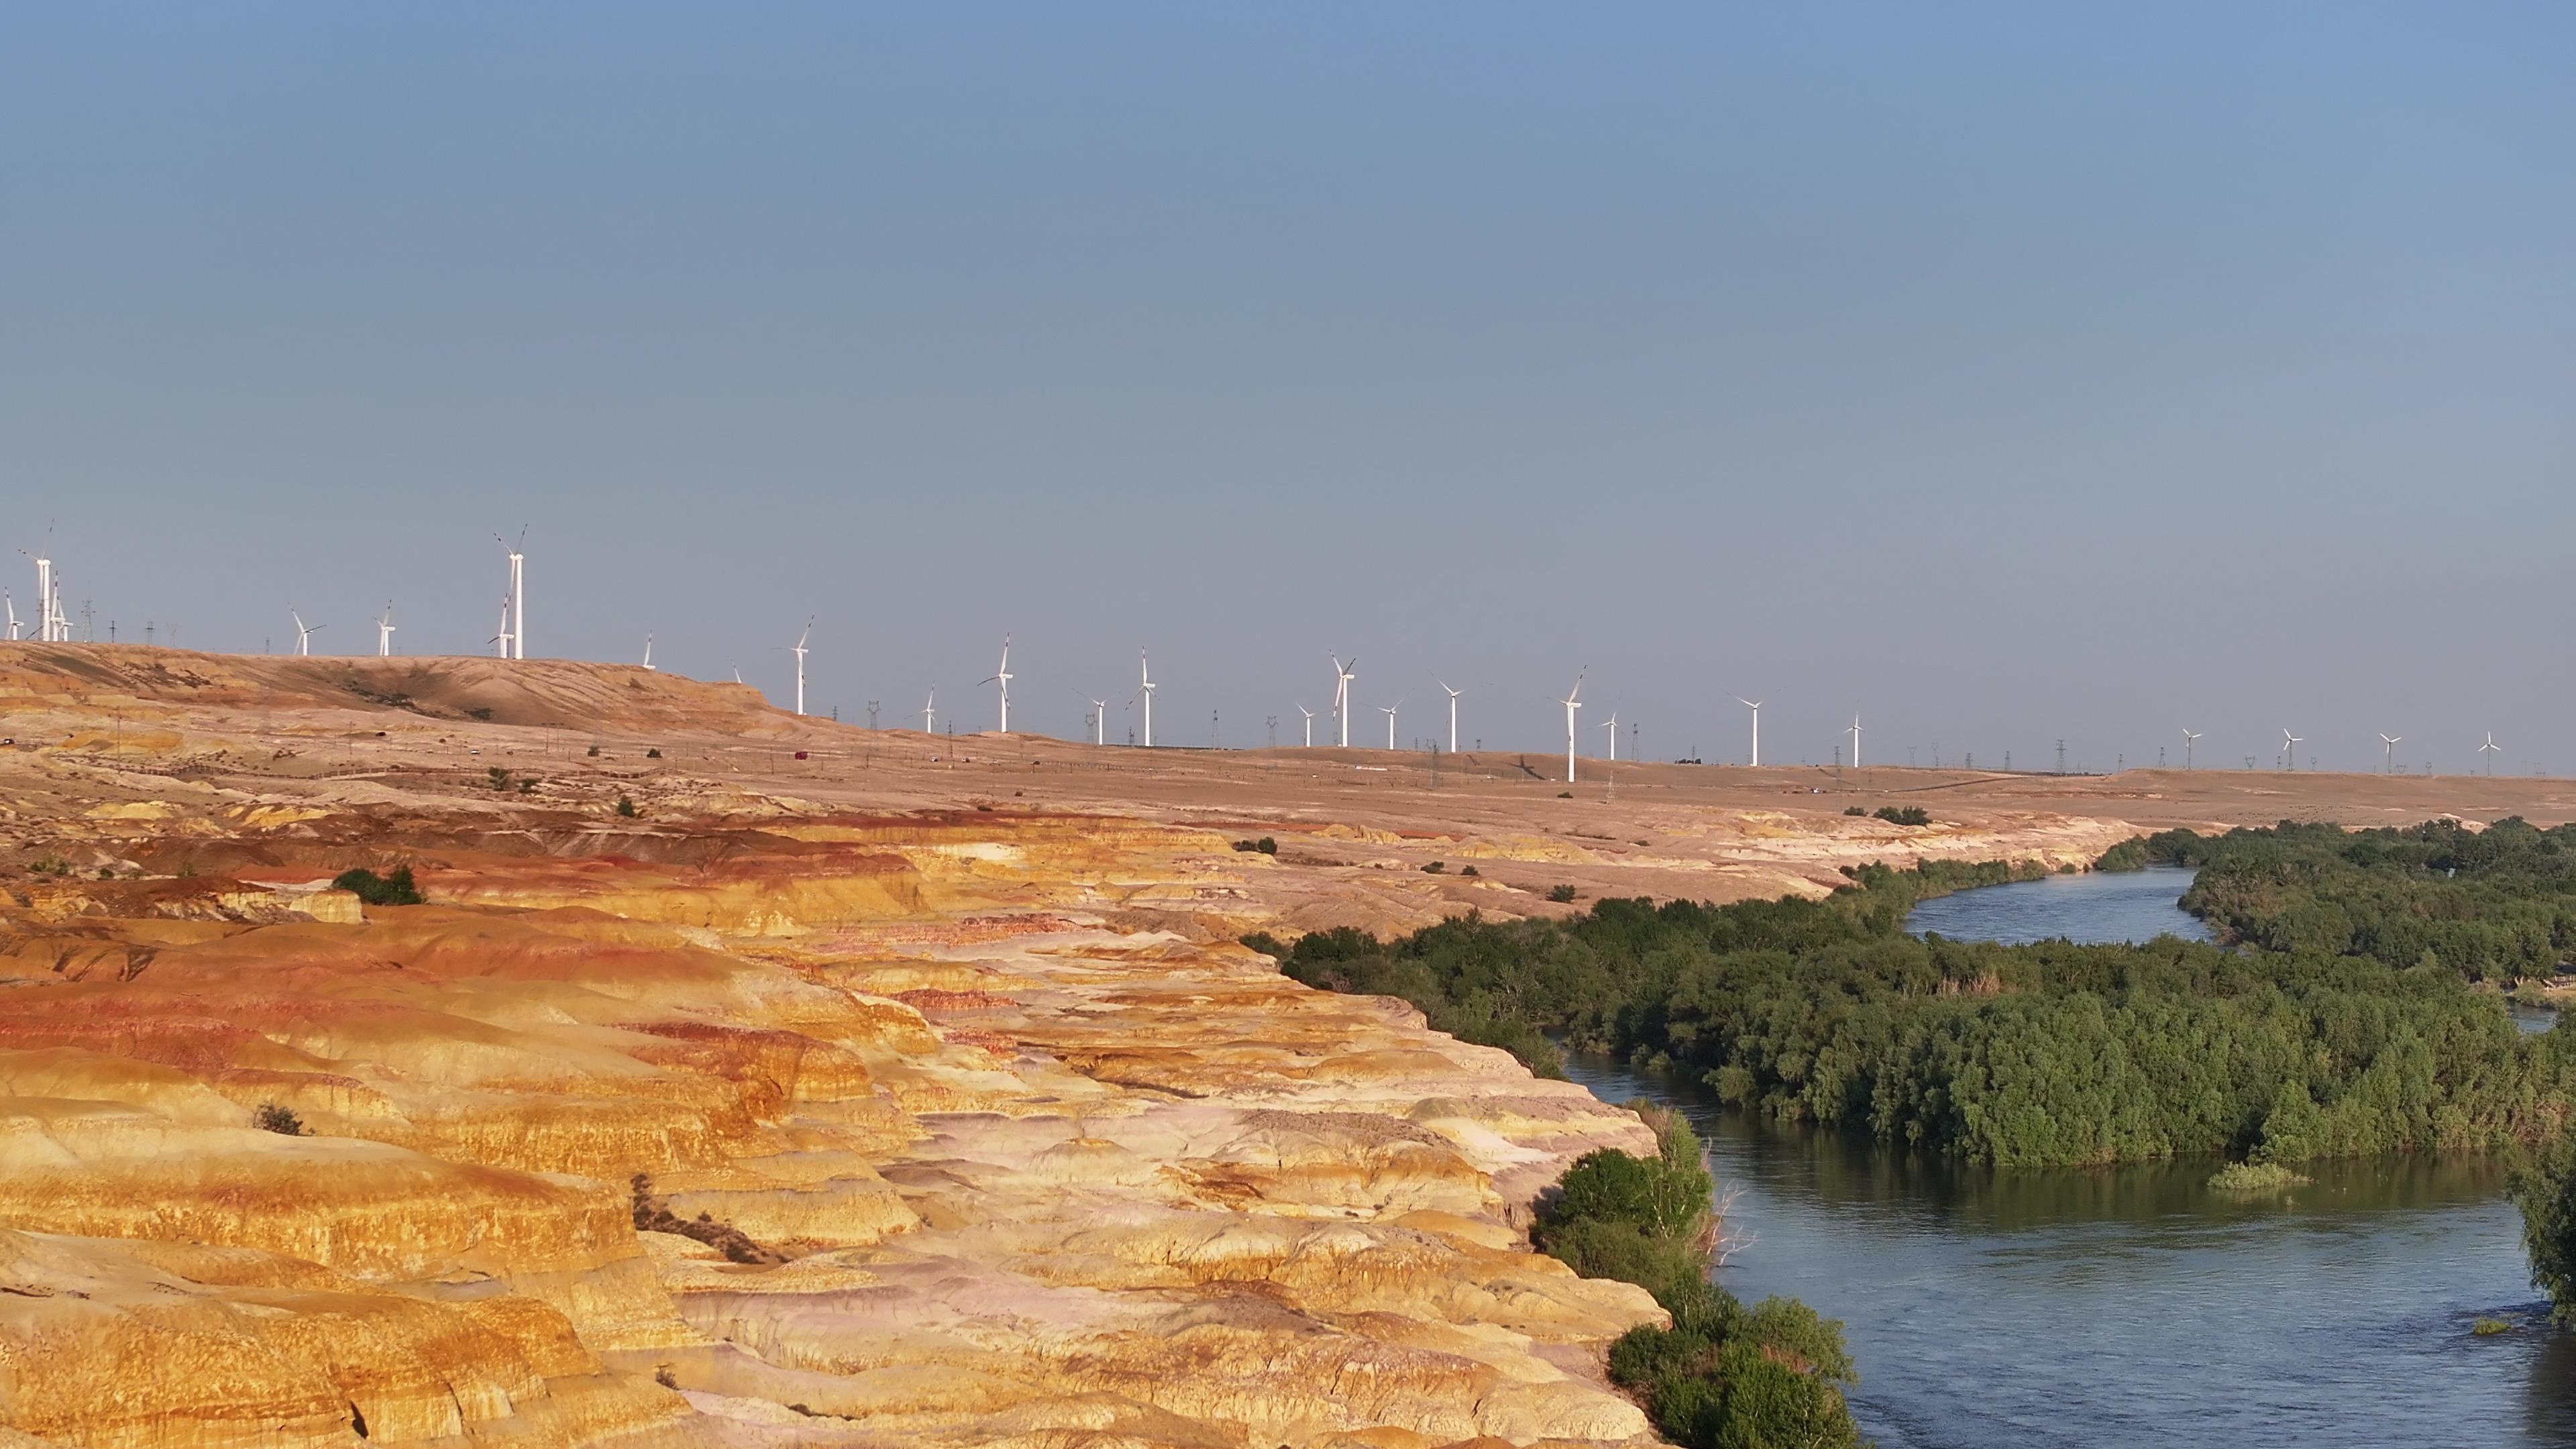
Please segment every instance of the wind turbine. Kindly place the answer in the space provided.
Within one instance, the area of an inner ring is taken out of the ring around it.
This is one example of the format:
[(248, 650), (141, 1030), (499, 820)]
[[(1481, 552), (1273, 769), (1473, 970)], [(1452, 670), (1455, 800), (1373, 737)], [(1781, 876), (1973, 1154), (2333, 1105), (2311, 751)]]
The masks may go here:
[(654, 640), (654, 635), (648, 631), (641, 668), (647, 671), (654, 671), (655, 667), (652, 662), (652, 652)]
[(509, 569), (508, 595), (505, 602), (502, 657), (524, 659), (525, 630), (524, 607), (524, 540), (527, 529), (523, 524), (522, 532), (515, 544), (495, 533), (495, 540), (504, 547)]
[(2186, 745), (2186, 770), (2192, 769), (2193, 745), (2202, 735), (2186, 728), (2182, 730)]
[(390, 657), (390, 648), (391, 638), (397, 627), (391, 622), (392, 604), (390, 600), (385, 613), (375, 622), (379, 635), (379, 646), (378, 657)]
[(39, 642), (58, 642), (59, 638), (67, 636), (67, 621), (59, 618), (58, 591), (53, 572), (53, 562), (47, 553), (30, 554), (21, 548), (21, 554), (30, 558), (36, 565), (39, 613)]
[(1007, 734), (1009, 730), (1009, 686), (1013, 676), (1008, 669), (1008, 659), (1011, 637), (1006, 633), (1001, 655), (1000, 665), (996, 674), (978, 685), (998, 683), (1000, 692), (1000, 719), (999, 732)]
[(1333, 664), (1336, 676), (1336, 687), (1332, 711), (1338, 723), (1339, 746), (1345, 748), (1349, 746), (1348, 724), (1350, 686), (1355, 678), (1356, 657), (1345, 666), (1336, 656), (1328, 654)]
[(2285, 739), (2285, 753), (2289, 770), (2295, 771), (2297, 767), (2296, 762), (2295, 745), (2304, 742), (2303, 737), (2296, 737), (2285, 727), (2283, 731)]
[(935, 685), (930, 690), (925, 704), (923, 733), (932, 734), (935, 717)]
[(1304, 735), (1304, 745), (1307, 749), (1312, 747), (1312, 722), (1315, 717), (1314, 713), (1301, 705), (1296, 706), (1303, 717)]
[(298, 644), (297, 653), (299, 657), (310, 656), (309, 639), (311, 634), (320, 630), (323, 626), (306, 626), (295, 611), (290, 608), (290, 615), (294, 620), (298, 636)]
[[(498, 632), (490, 642), (497, 644), (497, 657), (505, 659), (510, 658), (511, 638), (510, 626), (511, 604), (509, 596), (506, 592), (500, 604), (500, 624)], [(737, 670), (737, 682), (740, 682)]]
[(796, 656), (795, 703), (794, 713), (801, 716), (805, 713), (805, 666), (808, 653), (808, 641), (813, 620), (809, 616), (809, 621), (796, 644), (788, 648)]
[(1862, 727), (1859, 716), (1856, 712), (1853, 724), (1849, 727), (1853, 742), (1852, 759), (1853, 768), (1857, 770), (1861, 764)]
[(1598, 725), (1609, 732), (1609, 741), (1608, 762), (1616, 763), (1617, 717), (1615, 711)]
[(1759, 768), (1759, 711), (1763, 702), (1747, 700), (1738, 696), (1738, 702), (1747, 706), (1751, 710), (1752, 726), (1750, 767)]
[(1143, 747), (1152, 747), (1152, 720), (1154, 692), (1158, 686), (1150, 679), (1149, 661), (1144, 651), (1140, 651), (1140, 689), (1130, 700), (1131, 705), (1141, 698), (1143, 705)]
[(6, 618), (7, 636), (10, 641), (19, 641), (21, 637), (21, 625), (14, 611), (14, 602), (5, 589), (0, 589), (0, 605), (6, 608)]
[(1387, 748), (1391, 751), (1397, 748), (1396, 737), (1397, 712), (1404, 701), (1400, 698), (1395, 706), (1378, 708), (1387, 716), (1388, 738)]
[(1578, 701), (1580, 685), (1589, 668), (1579, 670), (1577, 679), (1567, 697), (1559, 702), (1565, 705), (1568, 749), (1566, 782), (1573, 783), (1576, 778), (1576, 760), (1577, 738), (1575, 724), (1575, 712), (1582, 707)]
[(2401, 742), (2404, 737), (2391, 737), (2383, 733), (2378, 736), (2383, 740), (2385, 751), (2383, 774), (2393, 774), (2393, 747), (2395, 743)]
[(1449, 706), (1449, 732), (1448, 747), (1450, 753), (1457, 753), (1457, 702), (1463, 692), (1449, 687), (1435, 676), (1435, 680), (1448, 696)]
[(2494, 742), (2491, 731), (2486, 733), (2485, 742), (2479, 749), (2479, 753), (2486, 756), (2485, 769), (2486, 775), (2492, 778), (2493, 754), (2500, 751), (2500, 747)]

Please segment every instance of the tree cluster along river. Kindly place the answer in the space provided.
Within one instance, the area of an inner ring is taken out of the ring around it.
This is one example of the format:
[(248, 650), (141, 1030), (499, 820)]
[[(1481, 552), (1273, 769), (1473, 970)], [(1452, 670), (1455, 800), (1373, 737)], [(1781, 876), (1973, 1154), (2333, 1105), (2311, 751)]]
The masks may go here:
[[(2208, 1188), (2213, 1161), (2094, 1170), (1984, 1171), (1888, 1149), (1846, 1134), (1795, 1130), (1748, 1119), (1685, 1079), (1643, 1075), (1598, 1059), (1570, 1061), (1569, 1074), (1609, 1102), (1646, 1098), (1684, 1110), (1707, 1142), (1735, 1247), (1719, 1281), (1749, 1302), (1774, 1292), (1801, 1298), (1845, 1324), (1864, 1379), (1851, 1396), (1861, 1427), (1885, 1449), (2009, 1449), (2013, 1446), (2576, 1445), (2576, 1338), (2545, 1328), (2546, 1300), (2531, 1286), (2501, 1163), (2481, 1158), (2419, 1157), (2308, 1164), (2312, 1185), (2250, 1198)], [(2159, 871), (2068, 876), (1968, 891), (1922, 903), (1909, 928), (1969, 939), (2119, 941), (2208, 933), (2175, 905), (2191, 873)], [(2480, 1338), (2471, 1328), (2481, 1315), (2511, 1320), (2511, 1332)]]

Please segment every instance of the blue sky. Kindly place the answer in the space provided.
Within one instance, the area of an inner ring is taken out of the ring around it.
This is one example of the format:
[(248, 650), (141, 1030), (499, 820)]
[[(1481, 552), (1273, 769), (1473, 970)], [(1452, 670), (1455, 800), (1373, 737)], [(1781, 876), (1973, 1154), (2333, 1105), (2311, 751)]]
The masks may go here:
[(1575, 668), (1657, 756), (1741, 754), (1740, 694), (1766, 699), (1766, 754), (1824, 761), (1855, 710), (1874, 754), (2145, 761), (2195, 727), (2204, 763), (2270, 758), (2286, 725), (2328, 766), (2375, 766), (2383, 729), (2447, 770), (2494, 728), (2513, 768), (2576, 770), (2576, 689), (2564, 664), (2576, 455), (2576, 12), (2557, 6), (2176, 6), (1520, 7), (329, 7), (17, 7), (0, 26), (0, 543), (51, 546), (104, 632), (180, 620), (184, 645), (257, 651), (301, 608), (328, 650), (371, 645), (364, 621), (391, 596), (408, 650), (473, 653), (491, 633), (502, 568), (490, 535), (528, 525), (535, 652), (632, 659), (787, 689), (787, 643), (816, 615), (812, 700), (914, 719), (929, 687), (980, 727), (999, 636), (1015, 634), (1015, 723), (1073, 734), (1092, 694), (1129, 695), (1138, 648), (1153, 650), (1165, 741), (1249, 743), (1330, 697), (1328, 650), (1361, 658), (1359, 739), (1402, 697), (1407, 739), (1433, 730), (1434, 670), (1468, 691), (1465, 733), (1495, 746), (1550, 748)]

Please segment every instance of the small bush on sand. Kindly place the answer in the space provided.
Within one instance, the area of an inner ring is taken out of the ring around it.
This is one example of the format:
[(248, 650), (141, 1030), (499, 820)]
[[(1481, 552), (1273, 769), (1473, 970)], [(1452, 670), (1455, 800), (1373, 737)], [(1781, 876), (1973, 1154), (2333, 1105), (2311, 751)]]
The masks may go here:
[(254, 1125), (259, 1129), (283, 1135), (296, 1136), (307, 1135), (307, 1130), (297, 1114), (290, 1109), (274, 1102), (265, 1102), (257, 1108), (254, 1115)]
[(1570, 884), (1560, 884), (1551, 888), (1547, 894), (1547, 900), (1557, 903), (1572, 903), (1577, 897), (1576, 888)]
[(424, 898), (418, 890), (410, 866), (398, 866), (387, 875), (381, 876), (366, 868), (355, 868), (344, 872), (332, 881), (332, 888), (353, 892), (369, 905), (414, 905), (424, 903)]

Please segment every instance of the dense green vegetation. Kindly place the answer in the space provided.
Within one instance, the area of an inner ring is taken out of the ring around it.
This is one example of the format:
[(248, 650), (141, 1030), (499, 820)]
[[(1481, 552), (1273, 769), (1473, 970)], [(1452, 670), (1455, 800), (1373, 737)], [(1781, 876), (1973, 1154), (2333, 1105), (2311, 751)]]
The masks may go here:
[(332, 888), (353, 892), (369, 905), (408, 905), (424, 903), (424, 898), (418, 890), (410, 866), (400, 866), (383, 876), (364, 868), (355, 868), (344, 872), (332, 880)]
[(2269, 951), (2362, 956), (2393, 967), (2440, 966), (2475, 981), (2547, 978), (2576, 950), (2576, 825), (2541, 830), (2515, 817), (2478, 831), (2448, 818), (2402, 829), (2347, 831), (2334, 826), (2291, 823), (2206, 837), (2182, 829), (2128, 842), (2104, 857), (2102, 869), (2166, 863), (2196, 867), (2201, 871), (2182, 903), (2229, 939)]
[(2310, 944), (2257, 953), (2168, 938), (2139, 946), (1999, 945), (1906, 937), (1903, 916), (1925, 895), (2037, 873), (2037, 868), (1930, 863), (1917, 870), (1855, 869), (1851, 885), (1822, 901), (1774, 900), (1719, 906), (1610, 900), (1567, 922), (1454, 920), (1388, 943), (1351, 930), (1307, 935), (1292, 946), (1254, 937), (1292, 977), (1321, 987), (1404, 997), (1444, 1031), (1511, 1051), (1543, 1073), (1562, 1070), (1551, 1036), (1643, 1065), (1687, 1071), (1727, 1100), (1779, 1117), (1866, 1130), (1883, 1139), (1997, 1165), (2069, 1165), (2204, 1154), (2277, 1162), (2402, 1150), (2489, 1147), (2554, 1137), (2576, 1092), (2576, 1032), (2520, 1035), (2498, 1000), (2447, 966), (2338, 955)]
[(1690, 1449), (1754, 1449), (1758, 1446), (1852, 1446), (1860, 1442), (1840, 1387), (1856, 1378), (1839, 1323), (1823, 1319), (1803, 1303), (1774, 1297), (1750, 1309), (1708, 1279), (1718, 1226), (1711, 1209), (1712, 1185), (1696, 1139), (1678, 1115), (1640, 1107), (1659, 1137), (1659, 1155), (1644, 1159), (1610, 1149), (1588, 1154), (1567, 1171), (1554, 1197), (1543, 1203), (1533, 1237), (1539, 1246), (1586, 1276), (1622, 1279), (1646, 1288), (1673, 1317), (1671, 1328), (1639, 1327), (1618, 1340), (1609, 1356), (1612, 1379), (1641, 1398), (1664, 1434)]
[(2524, 1219), (2524, 1242), (2532, 1267), (2533, 1282), (2549, 1294), (2554, 1304), (2553, 1317), (2562, 1326), (2576, 1328), (2576, 1135), (2569, 1135), (2548, 1146), (2533, 1164), (2515, 1176), (2512, 1193)]

